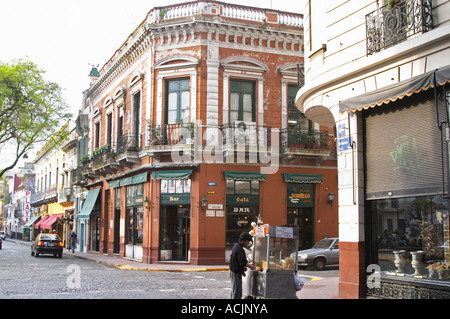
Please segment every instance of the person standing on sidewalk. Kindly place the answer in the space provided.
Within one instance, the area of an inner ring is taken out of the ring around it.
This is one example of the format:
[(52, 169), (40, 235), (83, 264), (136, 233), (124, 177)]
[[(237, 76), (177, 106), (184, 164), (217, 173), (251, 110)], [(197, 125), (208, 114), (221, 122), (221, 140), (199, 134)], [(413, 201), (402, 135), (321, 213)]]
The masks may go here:
[(69, 250), (73, 250), (72, 251), (74, 254), (74, 250), (77, 242), (77, 236), (74, 230), (73, 229), (69, 235), (69, 248), (70, 246)]
[(230, 271), (230, 276), (232, 285), (231, 298), (234, 299), (242, 299), (242, 278), (246, 268), (249, 268), (257, 271), (261, 271), (261, 268), (253, 265), (248, 262), (244, 249), (244, 247), (248, 247), (252, 240), (252, 236), (247, 232), (245, 232), (240, 234), (239, 242), (235, 244), (232, 250), (230, 257), (229, 265)]

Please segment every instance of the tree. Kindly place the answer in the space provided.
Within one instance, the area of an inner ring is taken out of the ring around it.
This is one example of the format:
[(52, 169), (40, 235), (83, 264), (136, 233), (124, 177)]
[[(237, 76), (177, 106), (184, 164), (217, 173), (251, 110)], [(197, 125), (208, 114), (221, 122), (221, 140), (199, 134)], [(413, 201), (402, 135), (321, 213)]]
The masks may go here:
[(67, 121), (72, 117), (62, 96), (62, 89), (58, 84), (45, 81), (43, 77), (44, 71), (38, 68), (36, 64), (30, 61), (19, 60), (12, 63), (4, 63), (0, 61), (0, 156), (3, 161), (8, 157), (6, 167), (0, 169), (0, 178), (9, 170), (15, 167), (21, 157), (37, 145), (48, 140), (61, 128), (61, 124)]

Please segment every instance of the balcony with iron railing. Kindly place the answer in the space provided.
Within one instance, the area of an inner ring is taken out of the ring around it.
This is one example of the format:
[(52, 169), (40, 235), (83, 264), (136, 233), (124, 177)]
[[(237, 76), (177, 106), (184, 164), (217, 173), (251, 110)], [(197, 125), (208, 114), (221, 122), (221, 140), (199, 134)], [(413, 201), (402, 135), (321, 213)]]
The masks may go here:
[(36, 206), (57, 201), (58, 195), (57, 188), (56, 184), (52, 186), (44, 189), (40, 191), (38, 191), (31, 195), (30, 200), (30, 202), (32, 206)]
[(432, 0), (390, 0), (389, 3), (366, 15), (366, 37), (367, 55), (371, 55), (375, 53), (395, 45), (410, 38), (424, 33), (433, 29), (432, 4)]
[(320, 131), (311, 129), (309, 130), (300, 130), (297, 128), (286, 128), (281, 131), (281, 153), (284, 163), (294, 158), (304, 158), (315, 159), (317, 163), (325, 159), (336, 160), (336, 145), (334, 135), (328, 131)]
[(331, 158), (336, 155), (335, 149), (334, 134), (324, 131), (309, 130), (305, 132), (294, 129), (280, 129), (267, 126), (258, 126), (254, 123), (239, 122), (216, 127), (190, 124), (180, 124), (149, 126), (148, 139), (148, 144), (145, 149), (149, 155), (159, 160), (165, 155), (169, 155), (173, 152), (184, 152), (184, 154), (190, 154), (192, 158), (202, 158), (198, 153), (222, 153), (224, 158), (236, 157), (242, 155), (247, 157), (261, 152), (279, 155), (287, 159), (297, 156), (315, 158)]

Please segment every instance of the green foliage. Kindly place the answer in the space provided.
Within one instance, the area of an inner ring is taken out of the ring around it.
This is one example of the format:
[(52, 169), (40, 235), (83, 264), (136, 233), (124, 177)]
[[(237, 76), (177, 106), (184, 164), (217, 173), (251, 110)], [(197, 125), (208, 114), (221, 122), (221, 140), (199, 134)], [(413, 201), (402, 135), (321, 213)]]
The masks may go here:
[[(0, 178), (8, 170), (13, 168), (17, 163), (20, 157), (39, 143), (47, 141), (59, 131), (62, 125), (70, 119), (68, 108), (62, 97), (62, 90), (58, 84), (45, 81), (43, 77), (44, 72), (34, 62), (19, 60), (12, 63), (4, 63), (0, 61), (0, 156), (4, 158), (10, 155), (11, 159), (6, 168), (0, 168)], [(7, 147), (14, 149), (14, 154), (4, 154)]]

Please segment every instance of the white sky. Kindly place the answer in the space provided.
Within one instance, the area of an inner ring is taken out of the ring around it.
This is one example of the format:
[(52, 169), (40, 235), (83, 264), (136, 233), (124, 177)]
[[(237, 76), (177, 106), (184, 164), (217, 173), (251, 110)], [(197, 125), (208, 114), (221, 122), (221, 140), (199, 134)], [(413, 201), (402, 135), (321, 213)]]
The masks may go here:
[[(79, 0), (73, 1), (51, 0), (0, 0), (0, 62), (10, 62), (21, 58), (33, 61), (42, 69), (46, 71), (47, 80), (58, 83), (64, 90), (64, 96), (73, 114), (77, 114), (81, 106), (82, 92), (89, 87), (88, 75), (91, 68), (89, 64), (102, 66), (107, 61), (134, 30), (145, 18), (147, 13), (154, 7), (189, 2), (185, 0)], [(285, 11), (303, 14), (304, 0), (224, 0), (223, 2)]]

